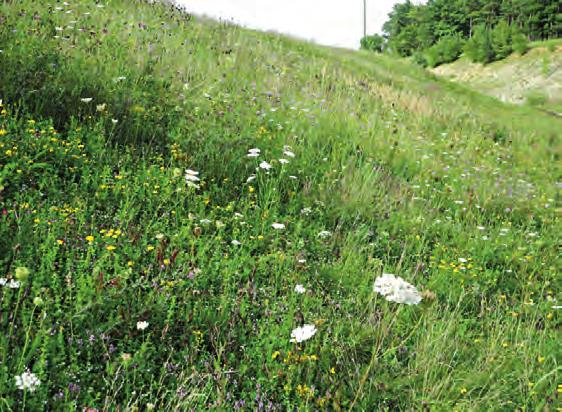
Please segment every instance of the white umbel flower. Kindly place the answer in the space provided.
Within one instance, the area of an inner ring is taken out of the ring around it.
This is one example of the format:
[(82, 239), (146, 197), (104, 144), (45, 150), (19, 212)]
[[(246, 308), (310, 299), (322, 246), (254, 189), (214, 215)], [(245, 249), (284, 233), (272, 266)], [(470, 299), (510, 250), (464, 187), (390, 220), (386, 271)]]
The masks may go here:
[(249, 149), (248, 152), (247, 157), (258, 157), (260, 154), (261, 150), (257, 148), (251, 148), (253, 149)]
[(137, 330), (144, 330), (149, 326), (149, 322), (145, 321), (140, 321), (136, 323)]
[(317, 331), (316, 326), (311, 324), (307, 324), (303, 326), (293, 329), (291, 336), (291, 342), (300, 343), (309, 339), (315, 335)]
[(403, 280), (403, 279), (392, 274), (384, 274), (375, 280), (374, 287), (374, 291), (384, 296), (387, 301), (402, 303), (409, 305), (418, 304), (422, 299), (420, 294), (414, 286)]
[(329, 237), (333, 234), (329, 231), (326, 230), (319, 232), (317, 236), (322, 239), (330, 238)]
[(20, 282), (12, 279), (6, 285), (8, 288), (13, 289), (18, 289), (20, 286)]
[(297, 284), (294, 289), (295, 292), (300, 294), (304, 294), (306, 292), (306, 288), (301, 284)]
[(285, 150), (283, 153), (285, 156), (293, 158), (295, 157), (295, 155), (292, 151), (288, 150)]
[(185, 173), (185, 179), (188, 185), (188, 186), (192, 187), (199, 188), (198, 182), (200, 181), (199, 176), (198, 178), (199, 172), (189, 169), (187, 169)]
[(262, 161), (259, 165), (259, 168), (266, 170), (270, 170), (273, 166), (267, 162), (266, 161)]
[(196, 182), (200, 180), (198, 176), (199, 172), (189, 169), (187, 169), (185, 173), (185, 177), (187, 181), (191, 181)]
[(33, 373), (29, 372), (24, 372), (19, 376), (15, 376), (16, 385), (18, 389), (23, 390), (28, 390), (33, 393), (41, 383), (37, 376)]
[(282, 223), (274, 223), (270, 226), (273, 226), (271, 227), (277, 230), (281, 230), (285, 229), (285, 225)]

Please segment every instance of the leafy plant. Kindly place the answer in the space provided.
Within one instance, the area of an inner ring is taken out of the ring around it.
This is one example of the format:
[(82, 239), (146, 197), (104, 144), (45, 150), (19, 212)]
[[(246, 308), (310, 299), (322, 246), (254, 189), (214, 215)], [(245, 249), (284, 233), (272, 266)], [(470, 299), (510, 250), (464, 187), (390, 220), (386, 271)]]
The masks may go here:
[(361, 48), (363, 49), (380, 53), (383, 52), (385, 45), (385, 40), (383, 36), (376, 34), (371, 35), (363, 37), (360, 42), (361, 44)]

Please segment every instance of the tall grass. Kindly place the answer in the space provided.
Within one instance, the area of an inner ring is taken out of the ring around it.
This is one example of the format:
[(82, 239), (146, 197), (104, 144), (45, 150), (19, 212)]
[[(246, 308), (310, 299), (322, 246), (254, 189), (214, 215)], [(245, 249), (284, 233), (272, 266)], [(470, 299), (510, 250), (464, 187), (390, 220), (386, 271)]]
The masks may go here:
[[(318, 410), (524, 410), (554, 407), (558, 379), (556, 279), (558, 123), (530, 109), (516, 109), (440, 81), (402, 62), (325, 48), (194, 18), (165, 5), (113, 0), (104, 5), (89, 1), (47, 4), (26, 0), (3, 3), (0, 9), (0, 166), (0, 262), (4, 286), (0, 286), (1, 363), (0, 404), (3, 410), (43, 409), (156, 410)], [(373, 294), (373, 280), (383, 272), (395, 273), (417, 286), (425, 297), (421, 305), (402, 307)], [(35, 392), (18, 390), (14, 379), (28, 369), (42, 381)], [(303, 324), (314, 324), (319, 332), (302, 344), (290, 343), (291, 330)], [(185, 169), (199, 172), (198, 188), (186, 184)], [(246, 156), (252, 147), (262, 150), (258, 158)], [(303, 295), (294, 291), (297, 283), (307, 288)], [(258, 166), (266, 160), (271, 170)]]

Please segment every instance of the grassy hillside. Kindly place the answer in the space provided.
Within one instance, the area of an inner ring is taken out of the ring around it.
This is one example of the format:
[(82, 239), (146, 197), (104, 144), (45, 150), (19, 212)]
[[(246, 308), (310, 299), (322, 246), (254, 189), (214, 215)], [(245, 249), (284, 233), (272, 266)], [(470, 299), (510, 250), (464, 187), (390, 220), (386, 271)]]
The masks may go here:
[[(166, 6), (138, 1), (114, 0), (101, 4), (86, 0), (68, 5), (21, 0), (0, 5), (0, 265), (0, 410), (517, 410), (553, 410), (560, 390), (557, 328), (559, 324), (557, 263), (560, 120), (526, 107), (511, 107), (437, 78), (403, 62), (356, 52), (335, 50), (193, 18)], [(383, 273), (394, 273), (416, 286), (424, 299), (417, 306), (389, 302), (373, 291), (373, 282)], [(303, 325), (314, 325), (317, 333), (301, 343), (290, 342), (293, 329)], [(20, 381), (26, 371), (41, 381), (25, 384)]]
[(434, 73), (460, 83), (465, 84), (483, 93), (497, 98), (503, 101), (518, 104), (526, 103), (562, 115), (562, 40), (553, 40), (546, 42), (533, 43), (531, 51), (522, 56), (514, 54), (505, 59), (485, 65), (473, 63), (464, 57), (452, 63), (440, 66), (432, 70)]

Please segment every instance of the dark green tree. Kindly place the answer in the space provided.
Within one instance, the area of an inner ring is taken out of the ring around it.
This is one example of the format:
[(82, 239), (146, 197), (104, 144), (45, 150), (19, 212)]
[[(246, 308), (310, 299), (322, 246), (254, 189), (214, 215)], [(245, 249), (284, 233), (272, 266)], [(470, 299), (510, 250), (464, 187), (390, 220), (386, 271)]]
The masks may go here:
[[(428, 0), (426, 4), (415, 4), (409, 0), (396, 4), (383, 28), (389, 50), (402, 56), (415, 56), (416, 61), (425, 62), (428, 56), (431, 63), (443, 46), (432, 49), (429, 54), (425, 52), (442, 39), (458, 35), (465, 41), (477, 36), (476, 40), (466, 43), (467, 52), (478, 61), (486, 62), (509, 55), (514, 47), (513, 42), (517, 43), (517, 50), (526, 50), (527, 41), (541, 40), (562, 37), (562, 0)], [(487, 27), (487, 35), (480, 29), (475, 29), (482, 26)]]
[(512, 47), (515, 52), (520, 54), (521, 55), (525, 54), (527, 52), (528, 48), (528, 40), (526, 36), (518, 29), (517, 28), (513, 28), (512, 37)]
[(427, 49), (425, 55), (426, 61), (428, 66), (433, 67), (445, 63), (454, 61), (459, 57), (463, 50), (463, 41), (460, 35), (450, 35), (442, 38), (434, 45)]
[(502, 59), (510, 55), (512, 51), (512, 30), (508, 23), (504, 20), (501, 20), (494, 28), (491, 32), (491, 41), (495, 59)]
[(474, 29), (473, 35), (467, 42), (464, 48), (465, 53), (473, 62), (488, 63), (494, 60), (495, 54), (492, 45), (490, 30), (483, 24), (481, 24)]

